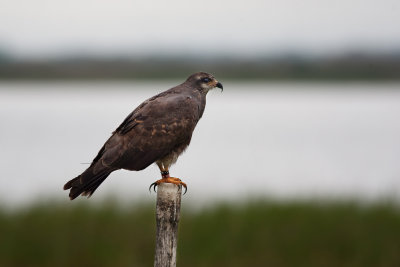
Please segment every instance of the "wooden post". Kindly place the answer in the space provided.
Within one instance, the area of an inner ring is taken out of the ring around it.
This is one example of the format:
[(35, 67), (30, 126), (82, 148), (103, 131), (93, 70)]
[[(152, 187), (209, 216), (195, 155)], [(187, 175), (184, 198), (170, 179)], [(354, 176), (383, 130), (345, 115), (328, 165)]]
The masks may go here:
[(176, 262), (177, 236), (179, 219), (180, 217), (181, 195), (182, 192), (181, 187), (171, 183), (161, 183), (157, 188), (156, 217), (156, 244), (154, 266), (157, 267), (176, 267)]

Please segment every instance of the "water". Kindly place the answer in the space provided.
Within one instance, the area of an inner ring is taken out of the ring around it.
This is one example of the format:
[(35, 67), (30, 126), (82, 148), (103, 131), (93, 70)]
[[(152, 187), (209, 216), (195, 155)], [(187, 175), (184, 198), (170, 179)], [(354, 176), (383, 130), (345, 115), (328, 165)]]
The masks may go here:
[[(400, 197), (400, 88), (399, 84), (369, 83), (328, 84), (320, 83), (303, 84), (287, 83), (227, 83), (222, 95), (218, 90), (209, 93), (207, 106), (203, 117), (195, 131), (190, 147), (171, 169), (171, 174), (184, 180), (188, 185), (189, 191), (183, 200), (195, 203), (208, 203), (217, 199), (239, 199), (262, 196), (284, 198), (314, 197), (375, 199)], [(145, 99), (177, 83), (169, 81), (160, 83), (110, 82), (26, 83), (0, 83), (0, 202), (5, 205), (21, 205), (34, 200), (55, 198), (67, 201), (67, 192), (62, 191), (63, 184), (83, 171), (96, 154), (110, 134), (135, 107)], [(101, 200), (113, 194), (126, 201), (154, 200), (154, 195), (148, 194), (148, 186), (159, 177), (158, 167), (153, 165), (140, 172), (119, 171), (112, 174), (95, 193), (91, 201)]]

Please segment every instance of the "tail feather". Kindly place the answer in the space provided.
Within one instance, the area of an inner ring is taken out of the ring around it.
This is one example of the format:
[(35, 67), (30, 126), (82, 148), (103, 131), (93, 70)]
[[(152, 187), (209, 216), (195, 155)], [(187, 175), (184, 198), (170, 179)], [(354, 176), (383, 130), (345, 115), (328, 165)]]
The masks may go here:
[(63, 189), (66, 190), (70, 189), (69, 197), (70, 197), (71, 201), (80, 195), (90, 197), (96, 190), (100, 185), (110, 174), (110, 173), (114, 171), (113, 169), (105, 169), (95, 173), (93, 173), (93, 168), (91, 165), (87, 170), (77, 177), (69, 181), (64, 185)]

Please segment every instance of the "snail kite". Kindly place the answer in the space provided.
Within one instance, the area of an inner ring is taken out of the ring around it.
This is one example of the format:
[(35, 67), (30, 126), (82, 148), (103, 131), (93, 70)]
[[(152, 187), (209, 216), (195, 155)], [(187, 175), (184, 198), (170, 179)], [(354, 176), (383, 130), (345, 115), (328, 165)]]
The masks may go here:
[(204, 111), (206, 103), (206, 96), (209, 90), (217, 87), (223, 89), (222, 85), (211, 74), (200, 72), (192, 75), (183, 83), (159, 94), (143, 102), (131, 113), (126, 118), (105, 143), (89, 167), (82, 174), (68, 182), (64, 186), (64, 190), (70, 190), (69, 195), (71, 200), (81, 195), (90, 197), (103, 181), (114, 171), (121, 169), (140, 171), (144, 169), (154, 162), (159, 166), (162, 178), (151, 185), (155, 187), (161, 183), (173, 183), (186, 188), (186, 184), (179, 179), (169, 176), (169, 168), (190, 143), (193, 132)]

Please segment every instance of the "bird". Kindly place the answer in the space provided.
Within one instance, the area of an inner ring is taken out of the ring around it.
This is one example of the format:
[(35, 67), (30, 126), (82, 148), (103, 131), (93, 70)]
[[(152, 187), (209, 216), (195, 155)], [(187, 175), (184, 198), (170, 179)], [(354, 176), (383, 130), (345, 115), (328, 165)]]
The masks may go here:
[(162, 92), (146, 100), (130, 113), (116, 129), (102, 147), (87, 169), (83, 173), (64, 184), (63, 190), (69, 190), (69, 197), (72, 201), (80, 195), (90, 197), (107, 177), (113, 172), (122, 169), (139, 172), (155, 162), (161, 173), (161, 178), (150, 185), (149, 191), (153, 186), (154, 190), (160, 183), (171, 183), (184, 187), (186, 193), (187, 185), (182, 180), (169, 175), (169, 169), (190, 144), (193, 132), (205, 110), (207, 93), (212, 89), (219, 88), (223, 91), (223, 85), (213, 75), (203, 72), (198, 72), (191, 75), (181, 84)]

